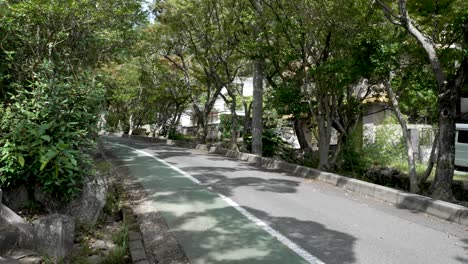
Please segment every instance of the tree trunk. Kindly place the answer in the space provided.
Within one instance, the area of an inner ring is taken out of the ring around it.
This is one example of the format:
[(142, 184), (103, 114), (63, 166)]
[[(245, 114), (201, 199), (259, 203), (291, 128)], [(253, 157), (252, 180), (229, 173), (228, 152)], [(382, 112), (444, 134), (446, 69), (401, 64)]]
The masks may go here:
[(171, 134), (175, 134), (176, 132), (177, 124), (179, 123), (180, 117), (179, 113), (180, 111), (180, 105), (176, 104), (176, 106), (175, 110), (173, 114), (172, 120), (170, 121), (170, 125), (168, 133)]
[(452, 200), (453, 196), (452, 190), (451, 188), (453, 180), (455, 153), (455, 123), (456, 107), (455, 102), (450, 95), (439, 97), (439, 130), (438, 149), (439, 147), (435, 179), (432, 183), (430, 190), (432, 197), (444, 200)]
[(245, 114), (244, 119), (243, 135), (244, 139), (249, 133), (249, 127), (251, 130), (251, 123), (250, 125), (251, 115), (252, 103), (251, 101), (249, 105), (246, 104), (248, 103), (244, 103)]
[(133, 122), (134, 124), (133, 115), (132, 113), (129, 118), (129, 130), (128, 135), (131, 136), (133, 132), (133, 124), (134, 126)]
[(262, 119), (263, 109), (263, 59), (257, 59), (254, 63), (254, 71), (253, 94), (253, 105), (252, 131), (252, 153), (261, 156), (263, 147), (262, 139), (263, 129), (263, 121)]
[(391, 82), (393, 77), (393, 73), (390, 73), (389, 79), (385, 84), (386, 89), (394, 111), (401, 126), (402, 130), (402, 134), (406, 144), (407, 154), (407, 160), (409, 168), (410, 188), (410, 192), (414, 193), (418, 193), (420, 191), (417, 177), (416, 173), (416, 169), (414, 157), (414, 152), (413, 147), (410, 136), (408, 132), (407, 124), (399, 108), (398, 102), (391, 86)]
[(294, 129), (301, 149), (308, 149), (309, 147), (308, 140), (307, 142), (306, 136), (305, 129), (307, 129), (307, 122), (305, 119), (301, 118), (295, 118), (294, 123)]
[(329, 169), (329, 156), (330, 152), (331, 132), (331, 127), (332, 129), (331, 123), (330, 110), (328, 104), (328, 97), (330, 97), (326, 95), (320, 97), (318, 104), (318, 111), (317, 119), (319, 130), (319, 137), (318, 141), (319, 149), (319, 164), (318, 169), (328, 171)]
[(99, 124), (98, 122), (98, 127), (100, 131), (105, 131), (107, 126), (106, 114), (105, 113), (101, 113), (100, 115)]
[(120, 119), (118, 120), (117, 129), (118, 132), (123, 132), (122, 123)]
[(197, 138), (199, 143), (202, 144), (206, 144), (207, 132), (208, 131), (207, 124), (207, 115), (203, 114), (205, 113), (200, 113), (198, 117), (197, 124)]
[(236, 110), (236, 97), (234, 93), (231, 94), (232, 99), (231, 108), (231, 149), (238, 149), (237, 145), (238, 131), (237, 117)]
[(254, 36), (257, 46), (258, 44), (256, 57), (254, 62), (253, 99), (253, 105), (252, 132), (252, 153), (257, 155), (262, 156), (263, 144), (262, 140), (263, 128), (263, 122), (262, 118), (263, 112), (263, 79), (264, 61), (261, 55), (261, 50), (262, 38), (260, 35), (261, 30), (260, 21), (263, 12), (262, 8), (262, 4), (261, 0), (254, 0), (254, 6), (256, 15), (259, 20), (257, 20), (254, 29)]
[(432, 171), (434, 165), (437, 160), (436, 159), (436, 153), (438, 146), (439, 139), (438, 132), (434, 138), (428, 165), (424, 173), (420, 179), (419, 180), (419, 185), (421, 186), (429, 177)]

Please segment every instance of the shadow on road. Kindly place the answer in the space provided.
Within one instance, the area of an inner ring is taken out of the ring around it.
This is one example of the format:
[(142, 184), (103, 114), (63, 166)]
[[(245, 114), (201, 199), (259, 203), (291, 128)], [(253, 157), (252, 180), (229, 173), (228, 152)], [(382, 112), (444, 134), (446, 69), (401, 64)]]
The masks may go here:
[[(240, 187), (252, 187), (259, 191), (282, 193), (293, 193), (297, 192), (296, 188), (299, 186), (300, 182), (291, 180), (277, 179), (264, 179), (260, 177), (244, 177), (240, 176), (235, 178), (223, 176), (224, 172), (241, 172), (242, 170), (238, 168), (218, 167), (185, 167), (184, 170), (190, 173), (203, 181), (203, 185), (212, 187), (216, 190), (227, 196), (231, 196), (233, 189)], [(248, 168), (249, 172), (253, 170), (252, 168)], [(257, 171), (265, 171), (260, 169)]]
[(326, 263), (355, 263), (356, 261), (353, 250), (353, 246), (356, 240), (356, 238), (348, 234), (334, 230), (328, 229), (323, 225), (319, 223), (311, 221), (303, 221), (290, 217), (275, 217), (270, 215), (263, 211), (248, 207), (243, 207), (248, 211), (274, 228), (287, 235), (289, 239), (298, 244), (306, 250)]
[[(297, 263), (296, 261), (284, 262), (287, 258), (280, 252), (285, 250), (276, 240), (272, 240), (270, 235), (255, 226), (231, 207), (223, 207), (205, 210), (198, 212), (191, 212), (181, 215), (174, 215), (172, 211), (161, 210), (162, 214), (169, 224), (171, 232), (181, 241), (193, 241), (193, 243), (182, 243), (189, 257), (199, 263)], [(356, 263), (353, 247), (356, 240), (353, 236), (327, 228), (323, 225), (312, 221), (303, 221), (290, 217), (273, 217), (265, 212), (251, 208), (245, 207), (243, 208), (265, 222), (313, 255), (326, 263)], [(181, 193), (174, 193), (178, 198), (167, 199), (167, 196), (161, 199), (165, 203), (171, 201), (177, 206)], [(204, 225), (200, 226), (197, 222), (204, 221)]]

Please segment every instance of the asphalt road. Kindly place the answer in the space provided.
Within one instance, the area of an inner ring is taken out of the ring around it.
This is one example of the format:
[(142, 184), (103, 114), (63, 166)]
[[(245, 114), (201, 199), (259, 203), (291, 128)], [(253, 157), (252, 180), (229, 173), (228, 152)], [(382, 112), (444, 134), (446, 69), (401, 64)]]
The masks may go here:
[(154, 204), (160, 211), (187, 254), (192, 263), (404, 263), (468, 263), (468, 228), (432, 217), (422, 213), (397, 208), (393, 205), (378, 201), (317, 181), (288, 176), (286, 173), (256, 167), (248, 163), (217, 155), (159, 144), (149, 143), (120, 138), (106, 138), (108, 148), (127, 165), (132, 174), (138, 177), (147, 191), (152, 194)]

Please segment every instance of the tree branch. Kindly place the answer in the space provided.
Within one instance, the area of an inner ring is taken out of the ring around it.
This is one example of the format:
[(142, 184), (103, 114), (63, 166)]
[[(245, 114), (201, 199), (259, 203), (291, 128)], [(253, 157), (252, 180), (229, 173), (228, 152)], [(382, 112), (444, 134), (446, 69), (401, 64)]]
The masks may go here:
[(400, 22), (399, 21), (400, 17), (395, 14), (389, 7), (380, 0), (375, 0), (375, 1), (382, 9), (386, 18), (394, 25), (402, 26), (404, 25)]

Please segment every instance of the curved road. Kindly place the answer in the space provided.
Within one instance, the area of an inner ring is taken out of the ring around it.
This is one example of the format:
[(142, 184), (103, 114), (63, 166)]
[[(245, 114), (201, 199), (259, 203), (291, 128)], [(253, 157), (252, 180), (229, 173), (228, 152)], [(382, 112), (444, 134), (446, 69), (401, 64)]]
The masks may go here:
[(317, 181), (288, 176), (286, 173), (256, 167), (248, 163), (200, 151), (120, 138), (106, 137), (106, 147), (125, 163), (131, 173), (137, 177), (148, 192), (152, 194), (154, 204), (162, 214), (192, 263), (333, 263), (441, 263), (468, 263), (468, 228), (420, 213), (398, 208), (392, 205), (378, 201)]

